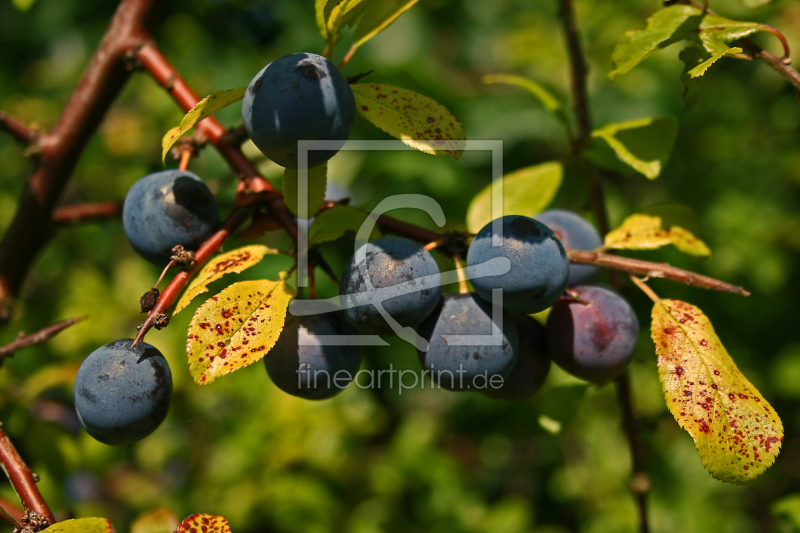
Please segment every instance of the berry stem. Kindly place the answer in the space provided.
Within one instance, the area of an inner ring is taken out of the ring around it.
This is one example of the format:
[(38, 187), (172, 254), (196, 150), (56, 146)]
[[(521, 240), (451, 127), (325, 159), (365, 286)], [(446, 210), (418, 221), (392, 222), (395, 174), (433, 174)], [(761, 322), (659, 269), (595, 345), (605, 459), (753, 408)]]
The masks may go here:
[(27, 513), (34, 512), (42, 515), (52, 524), (56, 522), (55, 518), (39, 492), (33, 474), (22, 459), (5, 432), (0, 428), (0, 465), (6, 474), (22, 504)]
[(655, 292), (647, 285), (645, 281), (631, 274), (630, 278), (633, 282), (638, 287), (655, 303), (659, 303), (661, 300)]
[(458, 278), (459, 292), (461, 294), (465, 294), (469, 293), (469, 290), (467, 282), (466, 274), (461, 257), (454, 255), (453, 258)]
[(181, 157), (179, 165), (179, 170), (183, 171), (187, 170), (190, 162), (193, 155), (194, 149), (189, 147), (181, 150)]

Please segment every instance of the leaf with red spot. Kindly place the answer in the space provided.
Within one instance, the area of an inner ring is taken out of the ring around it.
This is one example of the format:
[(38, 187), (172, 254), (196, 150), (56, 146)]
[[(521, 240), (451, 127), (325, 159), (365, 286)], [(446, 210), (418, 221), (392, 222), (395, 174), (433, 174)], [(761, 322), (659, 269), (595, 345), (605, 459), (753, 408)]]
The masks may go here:
[(176, 306), (172, 316), (176, 315), (183, 309), (198, 295), (204, 292), (208, 292), (207, 286), (228, 273), (239, 273), (261, 261), (266, 254), (274, 254), (279, 252), (262, 245), (252, 245), (236, 249), (219, 255), (212, 259), (195, 277), (186, 290)]
[(175, 533), (232, 533), (227, 519), (221, 516), (217, 516), (208, 514), (196, 514), (188, 517), (182, 522), (174, 532)]
[(604, 248), (613, 249), (632, 249), (636, 250), (655, 249), (671, 244), (683, 252), (693, 255), (702, 256), (710, 255), (710, 250), (704, 242), (686, 229), (678, 225), (669, 225), (661, 217), (644, 214), (633, 214), (624, 220), (621, 226), (605, 235)]
[(67, 520), (53, 524), (46, 529), (41, 533), (115, 533), (113, 526), (109, 520), (105, 518), (92, 517), (90, 518), (83, 518)]
[(443, 105), (427, 97), (403, 88), (379, 84), (352, 84), (351, 88), (355, 96), (358, 112), (377, 127), (408, 145), (423, 152), (435, 155), (443, 155), (459, 159), (465, 147), (466, 134), (462, 125)]
[(747, 483), (761, 474), (773, 463), (780, 450), (783, 439), (783, 427), (780, 419), (771, 406), (739, 370), (716, 334), (710, 322), (700, 309), (685, 302), (674, 300), (662, 300), (655, 304), (652, 313), (651, 333), (657, 351), (659, 373), (668, 408), (680, 425), (690, 433), (694, 440), (703, 464), (713, 477), (722, 481), (738, 484)]
[(275, 345), (284, 325), (286, 310), (294, 292), (285, 281), (253, 280), (235, 283), (209, 299), (198, 308), (190, 324), (187, 339), (187, 349), (190, 374), (198, 384), (208, 384), (218, 377), (257, 362)]

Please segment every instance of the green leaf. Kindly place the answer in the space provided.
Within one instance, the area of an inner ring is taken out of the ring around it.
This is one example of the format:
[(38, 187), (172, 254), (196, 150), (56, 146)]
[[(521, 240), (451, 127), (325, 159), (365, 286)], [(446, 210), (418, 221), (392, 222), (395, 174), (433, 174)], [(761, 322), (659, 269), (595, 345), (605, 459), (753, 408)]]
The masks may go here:
[(357, 233), (358, 230), (369, 215), (366, 211), (349, 206), (338, 205), (326, 210), (319, 214), (309, 228), (308, 241), (309, 246), (317, 245), (322, 243), (336, 240), (342, 237), (348, 232)]
[(535, 97), (547, 111), (552, 114), (570, 130), (570, 121), (567, 115), (564, 107), (560, 101), (541, 85), (527, 78), (521, 76), (496, 74), (483, 76), (483, 82), (487, 84), (499, 83), (513, 85), (521, 88), (527, 91)]
[[(325, 197), (327, 182), (327, 162), (319, 166), (308, 169), (306, 187), (303, 193), (305, 212), (301, 218), (311, 218), (318, 212), (324, 201)], [(282, 183), (284, 199), (287, 206), (294, 214), (300, 216), (298, 201), (299, 199), (298, 181), (299, 177), (296, 169), (285, 168)]]
[(331, 45), (336, 44), (341, 38), (341, 28), (353, 25), (374, 0), (328, 0), (324, 8), (323, 13), (327, 28), (328, 39)]
[(187, 349), (190, 373), (197, 384), (207, 384), (213, 382), (216, 378), (249, 365), (263, 358), (276, 343), (284, 324), (287, 307), (293, 295), (293, 291), (285, 281), (254, 280), (235, 283), (208, 300), (197, 310), (190, 324), (187, 339)]
[(603, 139), (614, 151), (619, 159), (650, 179), (654, 179), (659, 175), (667, 161), (671, 150), (677, 136), (678, 122), (674, 117), (663, 117), (661, 118), (646, 118), (626, 122), (609, 124), (592, 132), (593, 137)]
[(179, 126), (168, 131), (162, 140), (162, 162), (164, 162), (168, 151), (177, 140), (197, 123), (224, 108), (243, 99), (247, 88), (237, 88), (214, 92), (206, 97), (184, 116)]
[[(515, 171), (501, 178), (503, 190), (502, 203), (502, 215), (521, 215), (532, 217), (547, 208), (561, 185), (563, 174), (563, 166), (558, 162), (548, 162)], [(476, 233), (484, 226), (495, 218), (492, 207), (494, 183), (491, 183), (475, 196), (469, 206), (466, 219), (468, 231)]]
[(196, 514), (188, 517), (178, 526), (174, 533), (232, 533), (227, 519), (221, 516), (217, 516), (208, 514)]
[(54, 524), (43, 530), (43, 533), (115, 533), (113, 526), (109, 520), (105, 518), (99, 518), (93, 517), (91, 518), (83, 518), (67, 520)]
[(350, 86), (354, 93), (358, 112), (377, 127), (412, 147), (429, 154), (446, 156), (459, 159), (463, 152), (466, 136), (463, 126), (443, 105), (427, 97), (403, 88), (378, 84), (355, 84)]
[(772, 502), (770, 506), (770, 512), (781, 519), (786, 525), (786, 527), (780, 528), (776, 528), (775, 531), (783, 531), (797, 533), (800, 529), (800, 493), (793, 493)]
[(191, 282), (180, 299), (173, 313), (173, 317), (182, 310), (198, 295), (208, 291), (208, 285), (229, 273), (240, 273), (244, 270), (260, 262), (266, 254), (279, 252), (262, 245), (252, 245), (236, 249), (219, 255), (210, 260)]
[(683, 252), (693, 255), (702, 256), (708, 256), (711, 252), (705, 243), (686, 229), (678, 225), (666, 226), (660, 217), (641, 214), (633, 214), (624, 220), (620, 227), (608, 233), (604, 240), (604, 249), (630, 249), (635, 250), (656, 249), (671, 244)]
[(351, 53), (392, 24), (400, 15), (412, 7), (418, 0), (374, 0), (367, 8), (357, 26), (355, 31)]
[(742, 53), (744, 50), (738, 47), (730, 48), (726, 46), (725, 47), (713, 53), (710, 58), (689, 71), (688, 74), (693, 78), (701, 77), (707, 70), (711, 66), (719, 59), (727, 55)]
[(629, 31), (624, 35), (612, 54), (612, 62), (615, 68), (608, 76), (612, 79), (627, 72), (659, 50), (677, 42), (685, 40), (701, 43), (706, 50), (712, 56), (703, 69), (698, 69), (696, 76), (700, 75), (717, 59), (731, 53), (725, 43), (748, 36), (754, 33), (767, 30), (767, 26), (754, 22), (740, 22), (709, 14), (703, 14), (701, 10), (688, 5), (675, 5), (659, 10), (647, 20), (647, 27), (643, 30)]
[(328, 35), (326, 19), (324, 13), (324, 9), (330, 0), (315, 0), (315, 18), (318, 28), (323, 39), (327, 42), (328, 38)]
[(677, 421), (693, 438), (704, 466), (715, 479), (736, 484), (744, 484), (757, 477), (773, 464), (783, 442), (783, 427), (780, 419), (769, 404), (739, 370), (716, 334), (710, 322), (700, 309), (687, 303), (675, 300), (662, 300), (655, 304), (652, 311), (651, 333), (657, 352), (659, 373), (668, 408)]

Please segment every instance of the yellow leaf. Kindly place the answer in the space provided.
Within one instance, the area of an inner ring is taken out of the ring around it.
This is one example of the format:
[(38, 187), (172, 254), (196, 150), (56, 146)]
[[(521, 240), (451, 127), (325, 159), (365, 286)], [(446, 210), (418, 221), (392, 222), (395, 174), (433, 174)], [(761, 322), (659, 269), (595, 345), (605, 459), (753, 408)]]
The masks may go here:
[(625, 219), (620, 227), (608, 233), (605, 237), (604, 247), (612, 249), (633, 249), (638, 250), (659, 248), (671, 244), (675, 245), (681, 251), (692, 255), (705, 256), (710, 255), (710, 250), (704, 242), (689, 231), (679, 226), (664, 227), (661, 217), (641, 214), (634, 214)]
[(43, 533), (115, 533), (113, 526), (109, 520), (105, 518), (90, 517), (92, 518), (83, 518), (67, 520), (56, 523), (43, 530)]
[(326, 23), (326, 28), (327, 38), (333, 40), (333, 44), (337, 43), (341, 36), (340, 32), (343, 27), (352, 25), (358, 19), (373, 0), (329, 0), (326, 4), (323, 11), (323, 16)]
[(406, 144), (423, 152), (435, 155), (443, 155), (459, 159), (465, 146), (466, 135), (462, 124), (441, 104), (427, 97), (403, 88), (379, 84), (355, 84), (350, 86), (354, 93), (358, 112), (373, 124), (387, 133), (401, 140)]
[(246, 88), (237, 88), (214, 92), (206, 97), (184, 116), (179, 126), (168, 131), (162, 140), (162, 163), (164, 162), (167, 154), (172, 146), (179, 138), (196, 124), (216, 112), (242, 99), (246, 91)]
[(687, 303), (675, 300), (662, 300), (653, 306), (651, 334), (657, 351), (659, 373), (668, 408), (680, 425), (693, 437), (703, 464), (713, 477), (722, 481), (738, 484), (746, 483), (758, 476), (773, 463), (780, 450), (783, 439), (783, 427), (780, 419), (771, 406), (739, 370), (716, 334), (710, 322), (700, 309)]
[[(306, 209), (303, 218), (311, 218), (317, 213), (324, 202), (327, 184), (327, 162), (315, 167), (308, 169), (307, 180), (303, 197)], [(300, 192), (298, 188), (298, 171), (295, 169), (286, 168), (283, 175), (282, 190), (287, 207), (295, 214), (300, 216), (298, 202)]]
[(415, 4), (419, 0), (376, 0), (365, 10), (364, 15), (357, 25), (353, 40), (354, 40), (353, 49), (356, 49), (378, 34), (390, 25), (401, 15)]
[(207, 286), (228, 273), (240, 273), (244, 270), (260, 262), (266, 254), (279, 252), (262, 245), (247, 246), (221, 254), (212, 259), (194, 278), (179, 301), (173, 314), (174, 317), (189, 304), (193, 298), (202, 293), (208, 291)]
[(287, 308), (294, 291), (284, 281), (255, 280), (235, 283), (208, 300), (197, 310), (190, 324), (187, 340), (187, 349), (190, 374), (198, 384), (208, 384), (218, 377), (249, 365), (261, 359), (275, 344), (283, 328)]
[(177, 528), (174, 533), (232, 533), (227, 519), (221, 516), (217, 516), (208, 514), (196, 514), (188, 517)]

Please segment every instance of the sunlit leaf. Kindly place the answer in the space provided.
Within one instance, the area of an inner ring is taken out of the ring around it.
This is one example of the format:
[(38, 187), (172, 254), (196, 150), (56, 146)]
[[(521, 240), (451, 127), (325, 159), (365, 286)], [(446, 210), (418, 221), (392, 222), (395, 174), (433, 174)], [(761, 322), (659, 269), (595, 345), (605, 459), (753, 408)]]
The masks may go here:
[[(299, 216), (299, 207), (298, 202), (299, 198), (303, 200), (305, 208), (305, 218), (312, 218), (320, 208), (325, 199), (326, 188), (327, 184), (327, 162), (307, 170), (307, 180), (305, 189), (299, 192), (298, 185), (298, 171), (287, 167), (284, 171), (282, 186), (284, 199), (287, 206), (293, 213)], [(302, 196), (297, 196), (302, 191)]]
[(287, 308), (294, 291), (284, 281), (255, 280), (235, 283), (208, 300), (197, 310), (190, 324), (187, 340), (187, 349), (190, 374), (198, 384), (209, 384), (218, 377), (249, 365), (261, 359), (274, 346), (283, 327)]
[(129, 533), (173, 533), (180, 523), (175, 512), (165, 507), (161, 507), (139, 515), (130, 525)]
[(324, 9), (330, 0), (315, 0), (315, 18), (318, 28), (323, 39), (327, 42), (328, 37), (327, 26), (325, 17), (324, 13)]
[(267, 253), (279, 253), (262, 245), (247, 246), (221, 254), (209, 261), (190, 283), (176, 306), (173, 316), (177, 315), (183, 309), (198, 295), (208, 291), (207, 286), (228, 273), (240, 273), (246, 269), (260, 262)]
[(671, 244), (675, 245), (681, 251), (692, 255), (707, 256), (711, 253), (706, 244), (686, 229), (676, 225), (668, 226), (663, 222), (661, 217), (642, 214), (633, 214), (625, 219), (620, 226), (606, 235), (604, 241), (604, 247), (612, 249), (633, 249), (638, 250), (659, 248)]
[(570, 120), (566, 113), (565, 109), (561, 102), (545, 88), (532, 80), (521, 76), (511, 75), (488, 75), (483, 77), (483, 82), (489, 84), (495, 84), (499, 83), (513, 85), (521, 88), (527, 91), (535, 97), (547, 111), (552, 114), (565, 125), (569, 127)]
[(169, 130), (162, 140), (162, 162), (164, 162), (167, 154), (174, 143), (184, 134), (196, 124), (216, 112), (226, 107), (243, 99), (246, 88), (237, 88), (214, 92), (202, 100), (191, 110), (185, 115), (181, 122), (180, 126)]
[(443, 105), (427, 97), (403, 88), (377, 84), (353, 84), (352, 88), (356, 99), (357, 109), (362, 116), (387, 133), (401, 140), (406, 144), (423, 152), (436, 155), (443, 155), (459, 159), (465, 146), (466, 134), (462, 125)]
[(668, 408), (678, 422), (693, 438), (703, 464), (714, 478), (730, 483), (743, 484), (757, 477), (773, 463), (780, 450), (783, 439), (783, 427), (780, 419), (769, 404), (739, 370), (716, 334), (708, 318), (695, 306), (676, 300), (662, 300), (653, 306), (651, 334), (657, 351), (659, 373)]
[[(503, 197), (502, 215), (521, 215), (532, 217), (547, 208), (560, 187), (563, 175), (563, 166), (558, 162), (548, 162), (542, 164), (526, 167), (506, 175), (502, 178)], [(468, 232), (476, 233), (495, 217), (492, 209), (494, 184), (490, 184), (473, 198), (468, 209), (466, 220)]]
[(322, 243), (336, 240), (344, 236), (347, 232), (351, 232), (355, 234), (369, 215), (366, 211), (349, 206), (339, 205), (325, 210), (316, 217), (309, 230), (308, 238), (309, 246), (317, 245)]
[(592, 132), (593, 137), (603, 139), (614, 151), (619, 159), (650, 179), (654, 179), (659, 175), (667, 161), (677, 136), (678, 122), (674, 117), (663, 117), (659, 118), (647, 118), (619, 123), (608, 124)]
[(67, 520), (56, 523), (43, 530), (43, 533), (115, 533), (113, 526), (109, 520), (104, 518), (91, 517), (93, 518), (83, 518)]
[(340, 40), (342, 28), (353, 25), (374, 0), (328, 0), (323, 11), (324, 20), (326, 21), (328, 39), (334, 44)]
[(356, 27), (355, 33), (353, 39), (354, 43), (353, 48), (358, 48), (392, 24), (400, 15), (412, 7), (418, 0), (374, 0), (367, 8), (364, 12), (363, 16)]
[(181, 523), (174, 533), (232, 533), (227, 519), (221, 516), (217, 516), (208, 514), (196, 514), (188, 517)]
[(767, 26), (754, 22), (740, 22), (709, 14), (703, 14), (700, 9), (686, 5), (675, 5), (660, 10), (648, 19), (646, 29), (630, 31), (624, 35), (612, 54), (612, 61), (615, 68), (609, 75), (612, 79), (618, 75), (626, 73), (657, 51), (677, 42), (687, 40), (701, 43), (712, 57), (704, 68), (697, 71), (697, 75), (720, 57), (733, 52), (727, 51), (725, 43), (748, 36), (754, 33), (767, 30)]

